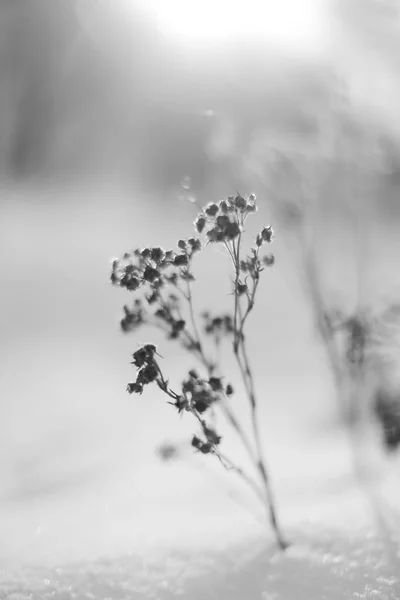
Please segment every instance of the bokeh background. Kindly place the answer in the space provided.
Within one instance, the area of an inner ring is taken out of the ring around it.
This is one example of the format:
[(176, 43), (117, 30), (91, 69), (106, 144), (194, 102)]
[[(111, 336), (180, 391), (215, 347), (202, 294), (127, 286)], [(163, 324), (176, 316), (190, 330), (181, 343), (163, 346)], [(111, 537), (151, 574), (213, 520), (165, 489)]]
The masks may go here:
[[(0, 499), (0, 550), (2, 558), (78, 557), (162, 544), (215, 545), (260, 525), (243, 505), (256, 509), (239, 484), (190, 452), (174, 463), (161, 463), (155, 450), (161, 441), (190, 439), (194, 424), (177, 416), (157, 393), (130, 398), (124, 390), (132, 375), (130, 355), (151, 333), (123, 336), (118, 325), (126, 294), (108, 285), (111, 260), (128, 249), (146, 244), (172, 247), (179, 237), (190, 235), (196, 206), (236, 192), (258, 194), (260, 224), (272, 222), (279, 199), (290, 199), (311, 211), (317, 226), (318, 254), (329, 294), (351, 305), (359, 291), (354, 227), (362, 221), (363, 297), (369, 303), (398, 293), (400, 154), (400, 12), (395, 0), (329, 0), (197, 3), (120, 0), (2, 0), (0, 7)], [(249, 344), (262, 402), (261, 415), (265, 444), (285, 523), (290, 523), (301, 510), (310, 518), (310, 499), (318, 500), (321, 480), (330, 485), (333, 500), (348, 476), (346, 452), (338, 446), (338, 418), (329, 373), (315, 336), (310, 310), (302, 289), (290, 231), (278, 221), (274, 251), (278, 263), (264, 278), (257, 307), (249, 324)], [(229, 291), (226, 256), (209, 248), (200, 261), (196, 293), (198, 309), (226, 307)], [(156, 334), (168, 373), (179, 382), (186, 358)], [(287, 154), (292, 161), (273, 176), (271, 148)], [(226, 443), (242, 457), (229, 435)]]

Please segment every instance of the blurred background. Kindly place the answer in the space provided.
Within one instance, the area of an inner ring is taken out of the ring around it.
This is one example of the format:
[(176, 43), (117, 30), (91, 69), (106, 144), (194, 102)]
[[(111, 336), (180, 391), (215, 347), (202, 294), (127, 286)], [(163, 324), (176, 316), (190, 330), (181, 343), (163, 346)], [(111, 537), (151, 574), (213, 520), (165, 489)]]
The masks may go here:
[[(289, 0), (186, 2), (175, 0), (1, 0), (0, 5), (0, 412), (0, 551), (2, 557), (76, 556), (163, 543), (208, 543), (210, 530), (232, 536), (232, 517), (239, 528), (260, 526), (238, 502), (253, 503), (231, 477), (222, 476), (219, 484), (207, 460), (191, 456), (165, 465), (154, 451), (162, 440), (189, 440), (194, 425), (176, 414), (157, 393), (129, 398), (124, 389), (132, 377), (131, 354), (152, 332), (124, 337), (118, 324), (127, 293), (109, 286), (110, 260), (141, 244), (173, 247), (179, 237), (190, 235), (197, 206), (240, 191), (258, 195), (260, 225), (271, 222), (282, 198), (311, 211), (318, 230), (316, 245), (328, 293), (350, 306), (359, 292), (353, 226), (362, 219), (363, 297), (368, 304), (398, 293), (400, 154), (400, 10), (396, 0)], [(261, 288), (258, 306), (249, 322), (249, 343), (262, 401), (261, 416), (267, 454), (286, 522), (295, 514), (290, 500), (296, 490), (296, 510), (317, 497), (322, 474), (334, 483), (348, 471), (345, 453), (332, 452), (332, 436), (337, 436), (337, 409), (323, 352), (317, 343), (310, 313), (301, 285), (289, 227), (276, 221), (275, 267), (268, 272)], [(226, 259), (219, 251), (210, 248), (200, 260), (196, 293), (198, 309), (225, 307), (230, 298)], [(179, 382), (183, 375), (181, 350), (156, 336), (169, 374)], [(273, 167), (276, 151), (291, 158), (276, 171)]]

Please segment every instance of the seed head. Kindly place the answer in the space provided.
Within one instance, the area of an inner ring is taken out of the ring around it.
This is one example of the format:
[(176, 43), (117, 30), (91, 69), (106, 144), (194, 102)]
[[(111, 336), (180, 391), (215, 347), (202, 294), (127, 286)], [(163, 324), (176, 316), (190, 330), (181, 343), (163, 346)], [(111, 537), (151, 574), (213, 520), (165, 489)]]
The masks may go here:
[(178, 247), (182, 250), (186, 250), (187, 246), (187, 242), (185, 240), (181, 239), (178, 242)]
[(219, 209), (218, 205), (214, 203), (210, 203), (205, 209), (205, 213), (209, 216), (211, 217), (215, 217), (219, 210)]
[(151, 260), (152, 260), (158, 264), (159, 263), (163, 261), (165, 257), (165, 253), (163, 249), (159, 247), (156, 247), (151, 249)]
[(180, 255), (176, 255), (173, 262), (174, 266), (187, 266), (189, 262), (189, 259), (187, 255), (185, 254), (178, 254)]
[(141, 254), (142, 258), (146, 260), (151, 258), (151, 249), (147, 247), (141, 251)]
[(143, 279), (148, 282), (151, 283), (155, 282), (156, 280), (160, 278), (161, 274), (158, 270), (148, 265), (145, 269), (143, 273)]
[(195, 222), (195, 227), (198, 233), (201, 234), (203, 231), (205, 227), (206, 223), (206, 219), (203, 215), (199, 215), (201, 216), (198, 216)]
[(226, 387), (225, 392), (228, 397), (232, 395), (234, 392), (234, 390), (231, 384), (228, 384)]
[(127, 390), (129, 394), (135, 393), (142, 394), (143, 390), (143, 384), (136, 382), (132, 382), (127, 385)]
[(261, 234), (263, 241), (268, 242), (266, 243), (271, 243), (273, 238), (273, 230), (271, 226), (267, 226), (262, 229)]
[(241, 210), (242, 210), (246, 208), (246, 201), (241, 195), (237, 195), (234, 200), (234, 203), (235, 207)]
[(221, 391), (223, 388), (221, 378), (215, 377), (211, 377), (208, 382), (213, 391)]
[(264, 256), (262, 260), (263, 264), (268, 267), (268, 266), (272, 266), (275, 262), (275, 258), (273, 254), (269, 254), (269, 255)]

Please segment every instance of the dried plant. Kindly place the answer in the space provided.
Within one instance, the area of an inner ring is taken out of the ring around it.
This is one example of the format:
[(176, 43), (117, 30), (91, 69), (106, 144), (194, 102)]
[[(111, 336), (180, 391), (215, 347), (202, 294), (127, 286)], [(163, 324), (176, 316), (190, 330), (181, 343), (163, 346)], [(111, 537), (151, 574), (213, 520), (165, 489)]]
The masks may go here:
[[(151, 325), (163, 330), (169, 340), (176, 340), (198, 363), (200, 371), (193, 368), (188, 372), (179, 386), (173, 386), (163, 371), (159, 354), (154, 344), (147, 344), (134, 351), (132, 364), (136, 367), (136, 378), (126, 386), (129, 393), (142, 394), (147, 385), (155, 383), (179, 414), (189, 413), (197, 423), (199, 431), (192, 437), (191, 445), (197, 452), (214, 456), (226, 469), (235, 472), (253, 491), (265, 507), (279, 547), (284, 550), (288, 545), (278, 522), (276, 505), (263, 453), (257, 412), (258, 402), (246, 343), (245, 326), (255, 302), (261, 274), (275, 263), (272, 254), (261, 255), (264, 245), (269, 245), (273, 239), (272, 226), (266, 226), (258, 233), (248, 251), (244, 249), (246, 219), (257, 211), (256, 198), (253, 194), (245, 198), (239, 193), (217, 203), (210, 203), (201, 210), (194, 223), (196, 237), (178, 240), (177, 250), (164, 250), (159, 247), (147, 247), (126, 253), (122, 259), (113, 260), (111, 279), (113, 284), (135, 293), (137, 297), (131, 307), (125, 306), (121, 327), (124, 332), (136, 331), (140, 326)], [(200, 314), (202, 328), (193, 307), (192, 284), (195, 279), (193, 268), (194, 258), (207, 244), (220, 244), (230, 256), (232, 267), (232, 308), (224, 314), (218, 315), (207, 312)], [(230, 399), (235, 392), (233, 386), (220, 372), (220, 363), (207, 356), (203, 337), (209, 337), (218, 351), (223, 338), (229, 337), (250, 409), (252, 433), (250, 439), (233, 409)], [(256, 474), (254, 478), (229, 458), (223, 450), (222, 436), (211, 422), (212, 415), (217, 409), (223, 413), (241, 441), (250, 458)], [(170, 446), (162, 451), (162, 456), (171, 456), (174, 452)]]

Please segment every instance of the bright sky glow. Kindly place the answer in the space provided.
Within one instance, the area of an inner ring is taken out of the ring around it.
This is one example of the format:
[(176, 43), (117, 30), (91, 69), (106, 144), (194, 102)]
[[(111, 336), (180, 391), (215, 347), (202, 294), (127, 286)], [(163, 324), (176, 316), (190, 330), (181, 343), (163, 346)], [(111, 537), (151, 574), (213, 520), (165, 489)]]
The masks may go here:
[(154, 15), (161, 31), (186, 45), (202, 46), (208, 43), (215, 44), (229, 41), (252, 40), (270, 45), (307, 50), (320, 45), (323, 40), (323, 21), (322, 0), (147, 0), (143, 7)]

